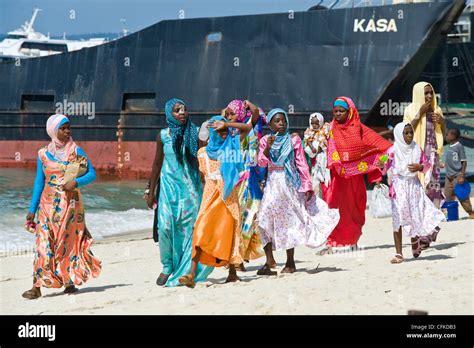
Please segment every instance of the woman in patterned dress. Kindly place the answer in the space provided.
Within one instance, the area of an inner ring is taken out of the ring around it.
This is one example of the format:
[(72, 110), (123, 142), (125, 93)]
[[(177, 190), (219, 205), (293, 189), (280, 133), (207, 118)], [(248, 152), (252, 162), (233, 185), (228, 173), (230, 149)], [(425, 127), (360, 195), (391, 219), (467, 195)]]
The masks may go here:
[(365, 223), (365, 213), (367, 197), (363, 175), (368, 174), (369, 182), (380, 182), (382, 178), (380, 170), (376, 167), (380, 155), (384, 154), (392, 144), (361, 123), (358, 111), (351, 99), (346, 97), (340, 97), (335, 100), (333, 107), (333, 114), (334, 118), (331, 124), (330, 135), (328, 141), (328, 166), (331, 172), (331, 181), (325, 196), (326, 201), (330, 208), (338, 208), (340, 213), (340, 221), (328, 239), (328, 247), (343, 247), (356, 245), (362, 233), (362, 228)]
[(272, 250), (286, 250), (287, 260), (281, 273), (290, 273), (297, 272), (294, 257), (294, 247), (304, 245), (318, 249), (324, 248), (327, 238), (340, 219), (337, 209), (329, 209), (326, 203), (314, 194), (307, 162), (305, 158), (302, 142), (298, 135), (293, 136), (289, 134), (288, 114), (283, 110), (279, 108), (270, 111), (268, 115), (268, 124), (272, 134), (261, 138), (258, 164), (263, 167), (268, 167), (268, 177), (263, 197), (257, 219), (266, 256), (266, 263), (256, 274), (261, 275), (276, 275), (271, 269), (276, 263), (273, 256)]
[[(79, 188), (91, 183), (97, 178), (91, 163), (84, 152), (72, 139), (69, 119), (65, 115), (55, 114), (48, 118), (46, 128), (51, 140), (48, 146), (38, 150), (37, 170), (33, 193), (28, 214), (26, 218), (29, 223), (34, 223), (36, 212), (38, 216), (35, 230), (36, 236), (36, 249), (34, 261), (33, 286), (30, 290), (24, 292), (22, 296), (28, 299), (34, 299), (41, 296), (41, 286), (49, 288), (56, 288), (65, 287), (64, 293), (73, 293), (77, 291), (76, 285), (82, 285), (91, 277), (98, 277), (101, 270), (101, 263), (93, 254), (91, 250), (92, 238), (85, 224), (84, 208)], [(75, 176), (69, 174), (75, 165), (77, 175), (82, 168), (82, 175)]]

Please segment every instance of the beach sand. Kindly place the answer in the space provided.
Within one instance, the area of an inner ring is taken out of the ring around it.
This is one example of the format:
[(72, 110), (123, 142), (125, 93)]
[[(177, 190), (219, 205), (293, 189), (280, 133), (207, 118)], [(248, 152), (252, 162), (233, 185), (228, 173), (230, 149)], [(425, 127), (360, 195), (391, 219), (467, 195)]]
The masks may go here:
[[(403, 264), (393, 265), (389, 263), (394, 254), (391, 226), (391, 218), (373, 219), (367, 211), (367, 219), (359, 245), (361, 250), (322, 256), (317, 256), (313, 250), (303, 247), (296, 248), (297, 273), (270, 277), (257, 277), (256, 272), (263, 262), (263, 258), (246, 264), (247, 272), (239, 272), (242, 282), (223, 284), (228, 270), (221, 268), (215, 269), (206, 283), (198, 283), (195, 289), (157, 287), (155, 281), (161, 270), (158, 248), (151, 238), (151, 231), (147, 231), (106, 239), (95, 244), (92, 251), (104, 262), (101, 277), (91, 280), (81, 287), (78, 293), (71, 295), (62, 294), (62, 289), (42, 289), (43, 297), (36, 300), (24, 300), (20, 294), (31, 287), (32, 254), (15, 256), (7, 255), (0, 256), (0, 314), (358, 314), (395, 314), (404, 315), (411, 309), (426, 311), (430, 314), (474, 314), (474, 246), (473, 242), (474, 220), (468, 220), (460, 207), (460, 221), (442, 223), (437, 241), (417, 259), (413, 259), (407, 237), (403, 240), (406, 260)], [(279, 272), (285, 261), (285, 252), (276, 252)]]

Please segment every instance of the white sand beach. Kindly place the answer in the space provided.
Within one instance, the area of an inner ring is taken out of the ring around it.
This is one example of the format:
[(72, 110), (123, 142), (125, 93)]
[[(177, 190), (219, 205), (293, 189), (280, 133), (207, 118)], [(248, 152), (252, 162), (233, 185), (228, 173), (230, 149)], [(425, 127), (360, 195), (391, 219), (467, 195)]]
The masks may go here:
[[(256, 270), (261, 266), (263, 259), (246, 264), (247, 271), (239, 274), (242, 280), (238, 283), (224, 284), (226, 269), (214, 269), (207, 282), (198, 284), (195, 289), (157, 287), (155, 281), (161, 270), (158, 247), (153, 243), (150, 230), (107, 239), (95, 244), (92, 251), (104, 262), (101, 276), (81, 286), (78, 293), (71, 295), (62, 294), (62, 289), (42, 289), (43, 297), (36, 300), (25, 300), (20, 294), (31, 286), (32, 254), (16, 256), (4, 255), (0, 258), (0, 314), (357, 314), (405, 314), (412, 309), (426, 311), (430, 314), (474, 314), (474, 220), (468, 220), (465, 213), (460, 209), (461, 220), (443, 223), (437, 241), (417, 259), (412, 258), (410, 247), (405, 239), (404, 253), (406, 260), (403, 264), (393, 265), (388, 262), (394, 254), (391, 226), (391, 218), (373, 219), (367, 211), (367, 221), (359, 244), (361, 250), (322, 256), (317, 256), (313, 250), (304, 247), (296, 248), (297, 273), (270, 277), (256, 277)], [(280, 271), (285, 261), (285, 252), (277, 252), (276, 257)]]

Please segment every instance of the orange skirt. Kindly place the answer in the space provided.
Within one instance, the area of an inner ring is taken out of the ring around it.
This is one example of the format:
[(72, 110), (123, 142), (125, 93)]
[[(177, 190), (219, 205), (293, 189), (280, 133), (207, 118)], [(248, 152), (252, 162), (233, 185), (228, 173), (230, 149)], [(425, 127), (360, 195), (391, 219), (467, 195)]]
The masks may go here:
[(210, 200), (210, 204), (203, 210), (199, 212), (195, 225), (193, 236), (193, 252), (192, 254), (193, 260), (196, 255), (196, 249), (198, 246), (201, 250), (199, 262), (206, 265), (218, 267), (227, 265), (231, 261), (233, 245), (234, 232), (239, 222), (235, 220), (228, 208), (220, 196), (220, 192), (216, 190), (213, 194)]

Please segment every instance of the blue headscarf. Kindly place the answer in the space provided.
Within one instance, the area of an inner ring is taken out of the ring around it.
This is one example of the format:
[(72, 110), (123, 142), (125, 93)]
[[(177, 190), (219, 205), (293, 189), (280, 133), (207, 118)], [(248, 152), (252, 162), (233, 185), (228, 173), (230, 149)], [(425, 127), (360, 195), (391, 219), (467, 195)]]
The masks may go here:
[[(295, 164), (294, 148), (289, 131), (288, 115), (282, 108), (275, 108), (270, 111), (267, 116), (268, 124), (269, 124), (274, 116), (279, 113), (283, 114), (286, 119), (287, 127), (284, 134), (277, 134), (275, 140), (270, 150), (270, 158), (273, 164), (284, 167), (286, 176), (294, 188), (299, 189), (301, 185), (301, 179)], [(272, 135), (276, 135), (274, 131), (270, 129)]]
[(182, 162), (182, 158), (181, 147), (184, 141), (185, 151), (185, 155), (188, 162), (194, 166), (197, 166), (198, 136), (197, 126), (192, 123), (189, 118), (186, 123), (182, 124), (174, 117), (172, 113), (174, 106), (178, 103), (185, 105), (184, 101), (174, 98), (167, 101), (165, 105), (165, 109), (166, 121), (171, 133), (173, 147), (179, 161)]
[[(232, 136), (229, 130), (226, 139), (222, 139), (213, 128), (209, 128), (209, 141), (206, 147), (206, 152), (211, 159), (220, 161), (220, 172), (224, 182), (224, 199), (227, 199), (230, 194), (239, 180), (240, 176), (240, 172), (244, 169), (243, 159), (240, 150), (240, 135)], [(209, 121), (222, 121), (226, 122), (225, 118), (221, 116), (213, 116)]]

